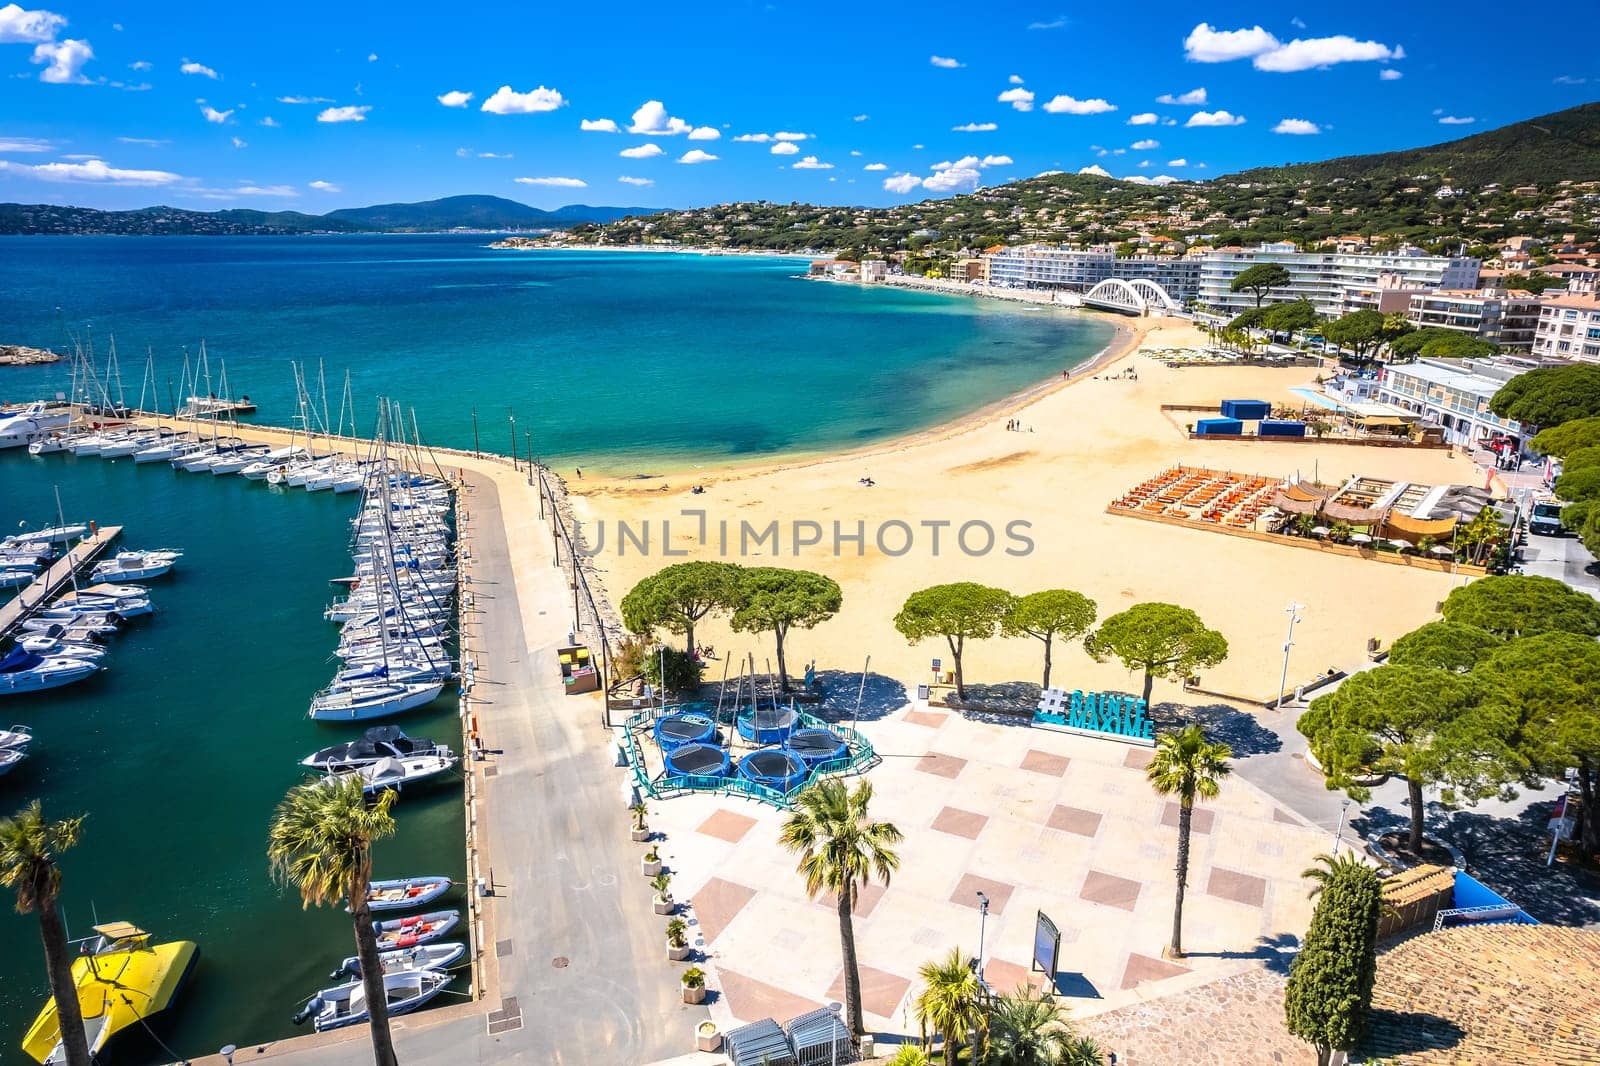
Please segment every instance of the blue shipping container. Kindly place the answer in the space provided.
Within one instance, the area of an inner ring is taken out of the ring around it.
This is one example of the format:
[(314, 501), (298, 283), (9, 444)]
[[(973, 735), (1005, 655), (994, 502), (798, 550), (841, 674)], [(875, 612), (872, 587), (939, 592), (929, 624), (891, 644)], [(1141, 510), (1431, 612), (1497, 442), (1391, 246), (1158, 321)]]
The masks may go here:
[(1220, 408), (1222, 416), (1243, 420), (1258, 420), (1267, 418), (1271, 411), (1270, 404), (1265, 401), (1255, 400), (1236, 399), (1223, 401)]
[(1238, 418), (1210, 418), (1196, 421), (1196, 435), (1243, 435), (1243, 424)]
[(1270, 420), (1264, 419), (1259, 423), (1258, 434), (1263, 437), (1304, 437), (1306, 433), (1306, 423), (1298, 420)]

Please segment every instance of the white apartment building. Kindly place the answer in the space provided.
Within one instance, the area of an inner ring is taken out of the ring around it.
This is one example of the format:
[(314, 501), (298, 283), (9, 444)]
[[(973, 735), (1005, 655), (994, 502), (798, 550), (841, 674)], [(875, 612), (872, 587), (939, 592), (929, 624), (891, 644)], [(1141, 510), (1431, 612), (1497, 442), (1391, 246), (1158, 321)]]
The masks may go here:
[(1508, 380), (1544, 364), (1538, 358), (1497, 356), (1492, 358), (1451, 360), (1422, 359), (1410, 364), (1386, 366), (1377, 384), (1376, 399), (1424, 414), (1429, 422), (1444, 426), (1446, 440), (1455, 445), (1473, 446), (1499, 435), (1514, 437), (1522, 448), (1527, 443), (1520, 423), (1495, 415), (1489, 408), (1489, 400)]
[(1543, 302), (1529, 292), (1487, 288), (1476, 290), (1440, 290), (1410, 295), (1407, 319), (1420, 328), (1439, 328), (1453, 330), (1488, 340), (1508, 349), (1532, 350)]
[(1395, 274), (1401, 287), (1467, 289), (1476, 287), (1479, 263), (1475, 258), (1430, 256), (1417, 252), (1370, 254), (1331, 252), (1302, 252), (1292, 243), (1264, 244), (1254, 250), (1219, 250), (1208, 253), (1201, 261), (1198, 301), (1224, 314), (1234, 315), (1257, 305), (1254, 295), (1248, 292), (1231, 293), (1229, 286), (1235, 277), (1253, 266), (1275, 262), (1290, 272), (1290, 283), (1267, 294), (1271, 302), (1307, 299), (1322, 315), (1339, 316), (1347, 307), (1347, 292), (1379, 289), (1380, 275)]
[(1568, 294), (1544, 298), (1533, 342), (1533, 354), (1547, 358), (1572, 359), (1588, 362), (1600, 362), (1600, 294)]
[(989, 284), (1000, 287), (1054, 289), (1082, 292), (1109, 278), (1146, 279), (1162, 286), (1176, 301), (1192, 300), (1197, 293), (1200, 275), (1200, 258), (1140, 256), (1119, 259), (1110, 248), (1073, 249), (1047, 245), (1028, 245), (986, 254)]

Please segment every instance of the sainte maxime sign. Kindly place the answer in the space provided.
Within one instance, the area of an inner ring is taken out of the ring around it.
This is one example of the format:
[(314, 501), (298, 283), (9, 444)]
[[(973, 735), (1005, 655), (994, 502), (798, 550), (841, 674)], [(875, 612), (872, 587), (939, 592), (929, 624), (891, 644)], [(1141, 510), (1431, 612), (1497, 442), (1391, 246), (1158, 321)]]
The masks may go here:
[(1033, 718), (1037, 724), (1070, 732), (1102, 737), (1147, 746), (1154, 746), (1153, 724), (1146, 715), (1145, 700), (1113, 693), (1086, 693), (1052, 688), (1043, 693)]

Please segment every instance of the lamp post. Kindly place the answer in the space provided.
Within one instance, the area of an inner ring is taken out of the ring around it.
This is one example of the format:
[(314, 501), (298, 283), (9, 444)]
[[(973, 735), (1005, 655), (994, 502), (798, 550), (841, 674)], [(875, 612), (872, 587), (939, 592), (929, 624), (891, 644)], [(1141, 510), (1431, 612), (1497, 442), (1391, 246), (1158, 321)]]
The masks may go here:
[(1301, 620), (1298, 613), (1305, 606), (1297, 603), (1292, 603), (1285, 609), (1289, 617), (1287, 636), (1283, 648), (1283, 664), (1280, 679), (1279, 695), (1275, 705), (1276, 709), (1281, 710), (1284, 702), (1290, 654), (1293, 643), (1293, 634), (1295, 625)]
[[(983, 973), (984, 971), (983, 960), (985, 944), (986, 924), (990, 901), (986, 894), (981, 890), (974, 893), (979, 901), (980, 917), (980, 938), (977, 958), (974, 961), (975, 975), (980, 998), (986, 989)], [(973, 1024), (970, 1037), (970, 1059), (977, 1062), (979, 1036), (978, 1027)]]
[(1342, 832), (1345, 825), (1348, 809), (1351, 803), (1350, 799), (1347, 797), (1342, 800), (1340, 817), (1337, 830), (1334, 837), (1332, 851), (1333, 856), (1337, 857), (1340, 843), (1342, 838)]
[(475, 404), (472, 409), (472, 417), (474, 436), (474, 450), (475, 458), (481, 458), (479, 442), (479, 436), (478, 425)]
[(839, 1031), (843, 1024), (840, 1018), (843, 1004), (838, 1001), (830, 1001), (826, 1006), (833, 1016), (834, 1024), (830, 1032), (830, 1046), (832, 1066), (837, 1066), (838, 1060), (838, 1041)]
[(514, 412), (508, 406), (508, 417), (510, 429), (511, 451), (511, 455), (513, 462), (514, 470), (520, 470), (520, 465), (515, 432), (515, 423)]
[(531, 446), (531, 430), (527, 430), (525, 433), (527, 448), (526, 453), (526, 462), (528, 483), (530, 487), (533, 485), (533, 460)]

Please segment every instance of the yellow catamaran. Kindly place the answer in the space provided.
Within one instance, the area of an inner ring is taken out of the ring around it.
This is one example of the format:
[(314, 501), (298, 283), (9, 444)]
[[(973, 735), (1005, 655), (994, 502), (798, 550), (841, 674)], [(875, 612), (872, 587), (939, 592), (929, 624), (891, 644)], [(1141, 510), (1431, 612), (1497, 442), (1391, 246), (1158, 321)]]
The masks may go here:
[[(97, 1056), (112, 1036), (167, 1008), (177, 995), (199, 952), (196, 943), (187, 941), (152, 944), (150, 934), (127, 922), (113, 922), (92, 927), (98, 936), (89, 951), (73, 960), (71, 971), (78, 992), (90, 1053)], [(38, 1062), (49, 1064), (64, 1062), (56, 1004), (53, 997), (43, 1008), (23, 1040), (23, 1049)]]

